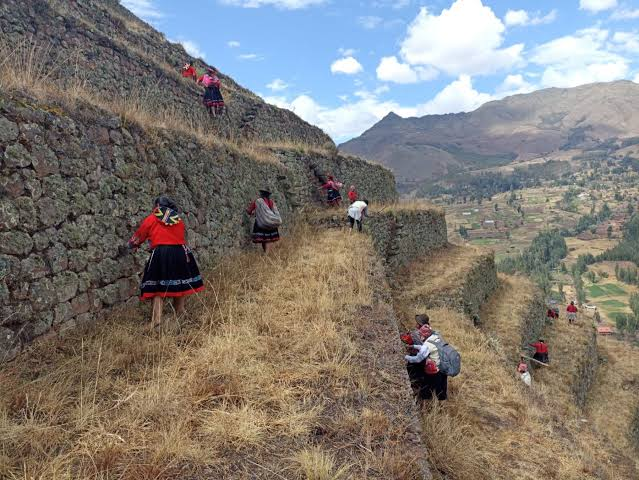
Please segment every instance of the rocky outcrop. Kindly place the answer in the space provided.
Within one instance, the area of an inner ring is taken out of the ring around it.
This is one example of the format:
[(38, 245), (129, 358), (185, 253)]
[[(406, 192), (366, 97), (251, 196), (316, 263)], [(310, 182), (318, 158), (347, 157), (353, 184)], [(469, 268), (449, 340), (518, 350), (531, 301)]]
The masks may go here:
[[(201, 105), (202, 89), (191, 80), (182, 79), (179, 73), (181, 67), (190, 57), (179, 44), (168, 42), (162, 35), (133, 15), (115, 0), (91, 0), (73, 1), (51, 0), (6, 0), (0, 3), (0, 30), (7, 45), (15, 46), (25, 42), (25, 50), (34, 49), (31, 53), (39, 71), (46, 72), (46, 82), (58, 81), (66, 88), (81, 88), (104, 99), (123, 99), (128, 102), (138, 102), (160, 114), (165, 111), (178, 121), (190, 121), (195, 124), (208, 125), (213, 133), (235, 139), (246, 139), (263, 142), (295, 142), (335, 149), (334, 143), (324, 132), (302, 120), (290, 111), (272, 106), (225, 75), (221, 75), (223, 91), (228, 107), (228, 115), (212, 123), (206, 116)], [(202, 73), (206, 65), (200, 60), (195, 64)]]
[(169, 131), (146, 131), (134, 124), (124, 125), (119, 117), (85, 104), (69, 111), (60, 106), (43, 105), (33, 99), (0, 97), (0, 349), (0, 358), (13, 358), (21, 344), (51, 329), (91, 321), (107, 310), (126, 301), (136, 294), (138, 278), (147, 254), (122, 254), (118, 247), (124, 245), (142, 218), (149, 213), (154, 198), (161, 193), (172, 195), (183, 209), (190, 244), (204, 268), (229, 251), (246, 245), (252, 223), (244, 210), (262, 186), (269, 185), (286, 223), (290, 225), (300, 207), (313, 202), (317, 188), (313, 183), (311, 166), (319, 163), (344, 176), (377, 202), (395, 199), (394, 179), (387, 170), (354, 158), (323, 156), (317, 153), (279, 152), (280, 160), (259, 161), (229, 147), (203, 145), (195, 139)]

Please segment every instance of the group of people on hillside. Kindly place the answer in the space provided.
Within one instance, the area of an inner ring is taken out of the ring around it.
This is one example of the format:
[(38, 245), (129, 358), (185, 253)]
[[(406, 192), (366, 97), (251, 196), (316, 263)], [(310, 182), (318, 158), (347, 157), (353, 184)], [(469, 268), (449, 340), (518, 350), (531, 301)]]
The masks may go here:
[[(355, 185), (351, 185), (347, 194), (348, 199), (350, 203), (347, 212), (347, 217), (351, 230), (356, 226), (359, 232), (362, 232), (364, 218), (368, 215), (368, 209), (369, 201), (366, 199), (359, 200), (359, 196)], [(331, 207), (340, 207), (342, 200), (340, 190), (343, 186), (343, 183), (335, 179), (333, 175), (328, 175), (326, 180), (319, 188), (326, 191), (326, 203)]]
[[(531, 343), (528, 345), (535, 350), (531, 360), (537, 365), (542, 366), (549, 366), (550, 362), (549, 355), (549, 348), (543, 338), (539, 338), (537, 342)], [(517, 368), (517, 372), (522, 380), (526, 385), (530, 386), (532, 380), (525, 357), (522, 355)], [(566, 309), (566, 315), (569, 324), (575, 324), (578, 308), (572, 300)], [(547, 310), (547, 317), (551, 322), (559, 317), (559, 309), (552, 303)]]
[(431, 399), (446, 400), (448, 396), (448, 374), (442, 370), (442, 347), (444, 343), (439, 332), (433, 330), (430, 324), (430, 318), (426, 313), (415, 315), (415, 328), (400, 337), (407, 347), (405, 358), (408, 373), (412, 387), (418, 399), (422, 401)]
[(221, 90), (221, 82), (218, 76), (218, 71), (212, 67), (207, 67), (206, 72), (199, 77), (194, 65), (190, 62), (184, 65), (182, 69), (182, 76), (193, 80), (198, 84), (203, 85), (205, 89), (203, 97), (203, 103), (208, 112), (212, 116), (217, 116), (224, 113), (225, 105)]
[[(148, 241), (151, 252), (145, 266), (140, 286), (140, 299), (152, 301), (151, 329), (158, 328), (162, 322), (163, 301), (166, 297), (173, 299), (173, 306), (177, 317), (185, 313), (185, 297), (204, 290), (204, 282), (193, 253), (186, 241), (186, 231), (184, 221), (175, 202), (166, 195), (155, 198), (151, 212), (144, 220), (128, 242), (128, 248), (134, 251)], [(268, 253), (269, 247), (280, 239), (278, 227), (283, 223), (280, 214), (269, 190), (265, 188), (260, 190), (258, 196), (247, 208), (247, 213), (256, 217), (252, 233), (253, 242), (262, 246), (264, 253)]]

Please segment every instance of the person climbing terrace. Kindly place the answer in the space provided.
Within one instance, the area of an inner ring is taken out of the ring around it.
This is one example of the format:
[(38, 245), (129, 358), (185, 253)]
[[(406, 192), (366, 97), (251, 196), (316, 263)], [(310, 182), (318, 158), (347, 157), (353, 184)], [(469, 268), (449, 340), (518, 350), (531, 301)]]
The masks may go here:
[(350, 224), (351, 232), (355, 224), (357, 224), (357, 228), (359, 232), (362, 232), (363, 222), (364, 218), (367, 216), (369, 203), (367, 199), (361, 200), (356, 201), (350, 205), (347, 212), (349, 224)]
[(548, 347), (543, 338), (541, 338), (536, 342), (528, 345), (532, 346), (531, 347), (535, 348), (535, 352), (533, 356), (533, 359), (546, 364), (549, 364)]
[(271, 244), (279, 240), (280, 237), (278, 229), (282, 222), (280, 214), (275, 203), (271, 198), (271, 192), (267, 189), (259, 190), (258, 198), (251, 203), (247, 210), (248, 215), (255, 214), (256, 217), (252, 233), (253, 243), (261, 243), (264, 253), (268, 253)]
[(185, 225), (178, 212), (178, 208), (175, 202), (166, 196), (160, 196), (155, 200), (151, 214), (144, 219), (138, 229), (128, 242), (129, 249), (136, 250), (146, 241), (150, 242), (151, 254), (145, 266), (140, 288), (141, 292), (140, 296), (141, 300), (153, 299), (153, 305), (151, 323), (151, 329), (159, 327), (162, 322), (163, 298), (172, 298), (176, 315), (180, 317), (185, 311), (185, 297), (203, 290), (204, 284), (192, 251), (185, 243)]
[(567, 310), (567, 317), (570, 325), (576, 322), (576, 317), (578, 310), (576, 306), (575, 305), (574, 301), (571, 301), (570, 306), (569, 304), (566, 310)]
[(181, 74), (185, 78), (191, 78), (192, 80), (197, 82), (198, 78), (198, 75), (196, 70), (192, 63), (187, 63), (183, 66)]
[(201, 83), (205, 87), (205, 91), (203, 99), (203, 103), (210, 115), (215, 116), (221, 115), (223, 113), (225, 105), (223, 97), (221, 93), (221, 82), (217, 75), (217, 71), (215, 68), (209, 67), (204, 75), (197, 79), (197, 83)]
[[(419, 398), (423, 400), (431, 399), (434, 395), (440, 400), (447, 400), (447, 375), (440, 371), (440, 358), (438, 348), (436, 343), (441, 341), (438, 335), (434, 334), (429, 325), (423, 325), (419, 330), (422, 343), (415, 355), (405, 355), (406, 364), (416, 364), (422, 366), (423, 373), (420, 377)], [(409, 372), (417, 367), (407, 367)]]
[(351, 204), (358, 200), (358, 194), (354, 185), (351, 185), (348, 192), (348, 198)]
[(340, 206), (342, 198), (339, 189), (344, 185), (340, 182), (335, 180), (333, 176), (329, 174), (328, 181), (321, 186), (320, 188), (327, 191), (327, 202), (329, 206)]

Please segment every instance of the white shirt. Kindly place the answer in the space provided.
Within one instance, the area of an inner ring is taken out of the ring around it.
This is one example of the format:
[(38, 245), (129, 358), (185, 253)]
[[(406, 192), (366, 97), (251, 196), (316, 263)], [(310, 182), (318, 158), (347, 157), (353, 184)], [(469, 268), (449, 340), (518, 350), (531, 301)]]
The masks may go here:
[(354, 202), (349, 206), (348, 211), (348, 216), (356, 220), (360, 221), (366, 214), (367, 204), (363, 201), (359, 200)]
[(426, 342), (419, 346), (419, 350), (417, 354), (413, 356), (409, 355), (405, 355), (405, 360), (409, 363), (419, 363), (425, 360), (430, 355), (431, 349), (430, 345)]

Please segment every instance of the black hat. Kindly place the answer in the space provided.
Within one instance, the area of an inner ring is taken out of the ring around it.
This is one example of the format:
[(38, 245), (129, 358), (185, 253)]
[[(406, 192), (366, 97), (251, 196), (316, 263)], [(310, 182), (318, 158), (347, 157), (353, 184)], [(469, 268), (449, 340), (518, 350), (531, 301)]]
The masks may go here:
[(262, 189), (259, 189), (259, 193), (262, 194), (270, 195), (271, 193), (271, 191), (267, 188), (266, 187)]

